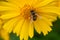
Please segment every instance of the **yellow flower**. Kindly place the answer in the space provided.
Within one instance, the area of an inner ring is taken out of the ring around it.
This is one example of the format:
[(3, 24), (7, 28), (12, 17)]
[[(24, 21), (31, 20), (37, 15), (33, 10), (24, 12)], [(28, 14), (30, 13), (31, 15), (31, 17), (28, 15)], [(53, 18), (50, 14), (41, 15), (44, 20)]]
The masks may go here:
[(34, 35), (34, 28), (40, 35), (41, 33), (41, 32), (45, 35), (49, 33), (47, 32), (50, 32), (52, 30), (50, 26), (54, 26), (52, 24), (52, 22), (56, 20), (58, 15), (60, 15), (60, 7), (50, 6), (46, 6), (48, 5), (55, 0), (8, 0), (8, 2), (2, 2), (4, 1), (0, 2), (0, 10), (2, 14), (2, 16), (0, 16), (0, 18), (4, 19), (2, 20), (7, 20), (4, 25), (3, 27), (7, 32), (11, 33), (12, 31), (18, 35), (20, 35), (20, 40), (24, 40), (22, 39), (27, 40), (28, 40), (28, 37), (32, 38)]
[(9, 35), (2, 27), (2, 21), (0, 19), (0, 37), (4, 40), (9, 40)]

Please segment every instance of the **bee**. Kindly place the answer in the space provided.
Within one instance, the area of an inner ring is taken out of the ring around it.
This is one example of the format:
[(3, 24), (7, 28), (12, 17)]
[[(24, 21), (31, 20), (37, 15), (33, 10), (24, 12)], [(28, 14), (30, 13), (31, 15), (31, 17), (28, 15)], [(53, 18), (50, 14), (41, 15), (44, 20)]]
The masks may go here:
[(30, 11), (33, 18), (33, 21), (36, 21), (37, 17), (36, 12), (33, 10)]

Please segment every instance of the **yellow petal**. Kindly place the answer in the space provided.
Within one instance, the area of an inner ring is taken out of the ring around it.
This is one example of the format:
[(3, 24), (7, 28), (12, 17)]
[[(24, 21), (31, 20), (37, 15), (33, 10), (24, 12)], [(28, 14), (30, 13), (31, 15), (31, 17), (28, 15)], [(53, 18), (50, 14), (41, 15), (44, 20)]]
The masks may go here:
[(60, 0), (58, 0), (59, 8), (60, 6)]
[(1, 31), (0, 29), (1, 33), (0, 33), (2, 38), (5, 40), (9, 40), (9, 36), (8, 32), (5, 32), (7, 31), (3, 29)]
[(26, 34), (24, 38), (24, 40), (28, 40), (28, 38), (29, 38), (27, 34)]
[[(48, 21), (46, 20), (48, 19), (40, 18), (42, 19), (38, 18), (38, 22), (37, 20), (35, 23), (36, 28), (34, 28), (39, 31), (37, 32), (43, 32), (44, 35), (48, 34), (48, 31), (49, 33), (52, 29), (50, 27), (51, 23)], [(37, 27), (37, 25), (38, 25), (38, 26)], [(40, 30), (38, 30), (38, 29), (39, 29)]]
[(48, 19), (44, 17), (42, 17), (42, 20), (45, 21), (46, 24), (52, 26), (53, 26), (52, 23), (53, 22)]
[(7, 10), (18, 10), (18, 7), (16, 5), (6, 2), (0, 2), (0, 11)]
[(28, 31), (29, 25), (28, 27), (29, 23), (26, 21), (26, 19), (21, 29), (20, 36), (20, 40), (24, 39), (25, 40), (29, 39), (28, 38)]
[(17, 6), (18, 7), (23, 7), (25, 3), (25, 0), (7, 0), (8, 2), (13, 4)]
[(20, 34), (20, 32), (24, 22), (24, 19), (19, 19), (21, 20), (17, 21), (17, 23), (13, 31), (13, 33), (17, 33), (17, 36), (21, 35)]
[(0, 29), (1, 29), (3, 22), (2, 18), (1, 20), (0, 18)]
[(46, 15), (42, 16), (51, 21), (52, 21), (52, 22), (57, 20), (57, 17)]
[(49, 32), (52, 30), (49, 25), (43, 22), (41, 22), (42, 24), (41, 23), (42, 28), (41, 28), (44, 35), (44, 37), (47, 33), (48, 35), (48, 31)]
[(24, 0), (26, 4), (34, 6), (32, 5), (36, 4), (36, 2), (40, 1), (38, 0)]
[(41, 10), (43, 9), (39, 8), (36, 10), (40, 13), (37, 14), (41, 17), (40, 18), (44, 17), (50, 20), (51, 21), (57, 20), (57, 18), (58, 14), (49, 12), (50, 11), (43, 11)]
[(16, 17), (20, 15), (20, 13), (16, 12), (7, 12), (0, 17), (0, 18), (5, 19), (10, 19), (14, 17)]
[(60, 15), (60, 7), (42, 7), (41, 10), (42, 12), (49, 13), (54, 13)]
[(7, 2), (1, 1), (0, 3), (0, 7), (1, 6), (9, 7), (16, 8), (18, 7), (16, 5), (9, 2)]
[(13, 29), (14, 27), (15, 29), (15, 24), (17, 23), (18, 19), (19, 18), (14, 18), (6, 22), (3, 26), (3, 27), (7, 32), (11, 33)]
[(57, 17), (58, 15), (54, 13), (43, 13), (41, 16), (46, 18), (51, 21), (53, 21), (57, 20)]
[(29, 24), (29, 35), (31, 39), (34, 35), (34, 30), (33, 23), (31, 21)]
[(55, 2), (58, 7), (60, 7), (60, 0), (56, 0), (56, 2)]
[[(6, 1), (14, 3), (18, 5), (25, 4), (32, 4), (36, 2), (38, 0), (8, 0)], [(24, 2), (24, 3), (23, 4), (23, 2)]]
[[(18, 5), (18, 3), (20, 2), (20, 0), (7, 0), (9, 3), (16, 4)], [(22, 1), (22, 0), (21, 0)]]
[(48, 34), (48, 31), (49, 33), (52, 29), (51, 30), (49, 23), (48, 25), (48, 21), (45, 20), (44, 22), (44, 18), (40, 20), (41, 31), (42, 31), (44, 35)]
[(36, 2), (36, 7), (40, 7), (45, 6), (54, 1), (55, 0), (43, 0), (42, 2), (38, 2), (38, 5)]
[(40, 34), (41, 34), (41, 30), (40, 21), (38, 17), (37, 19), (34, 23), (35, 30)]
[(51, 21), (45, 17), (42, 17), (40, 20), (44, 21), (47, 25), (52, 26), (53, 26), (52, 23), (52, 21)]
[(12, 10), (13, 8), (8, 7), (0, 6), (0, 11), (8, 10)]

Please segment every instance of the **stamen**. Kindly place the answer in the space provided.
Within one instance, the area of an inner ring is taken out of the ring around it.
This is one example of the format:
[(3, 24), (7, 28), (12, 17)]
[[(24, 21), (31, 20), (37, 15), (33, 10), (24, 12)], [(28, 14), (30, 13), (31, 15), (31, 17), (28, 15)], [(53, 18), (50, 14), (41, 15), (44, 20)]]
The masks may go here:
[(37, 14), (36, 16), (35, 8), (32, 7), (28, 5), (25, 5), (22, 9), (21, 11), (23, 15), (24, 19), (29, 20), (33, 19), (31, 20), (35, 21), (37, 18)]

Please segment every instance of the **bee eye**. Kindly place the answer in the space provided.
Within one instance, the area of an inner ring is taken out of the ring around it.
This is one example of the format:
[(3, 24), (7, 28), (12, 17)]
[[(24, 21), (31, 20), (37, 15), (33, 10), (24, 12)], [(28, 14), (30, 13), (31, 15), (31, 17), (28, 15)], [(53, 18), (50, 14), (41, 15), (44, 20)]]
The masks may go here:
[(35, 15), (35, 11), (33, 10), (30, 11), (32, 15)]

